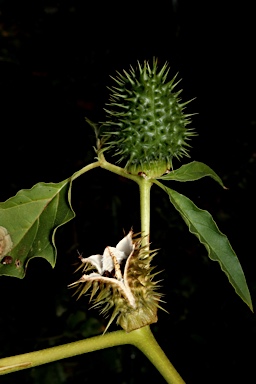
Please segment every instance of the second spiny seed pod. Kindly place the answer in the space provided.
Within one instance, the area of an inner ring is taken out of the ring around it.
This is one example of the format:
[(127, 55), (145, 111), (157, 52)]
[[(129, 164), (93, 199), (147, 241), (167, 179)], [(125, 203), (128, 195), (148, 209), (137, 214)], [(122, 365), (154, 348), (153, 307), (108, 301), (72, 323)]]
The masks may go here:
[(147, 61), (142, 67), (139, 62), (135, 71), (131, 66), (129, 72), (124, 71), (112, 80), (117, 84), (111, 88), (110, 101), (106, 106), (107, 120), (101, 125), (101, 131), (105, 140), (105, 151), (109, 152), (118, 157), (118, 162), (125, 162), (125, 169), (132, 174), (144, 173), (148, 177), (154, 178), (160, 176), (172, 168), (172, 159), (188, 156), (189, 138), (194, 135), (193, 130), (187, 128), (191, 115), (184, 113), (185, 105), (189, 102), (181, 103), (179, 96), (182, 91), (174, 92), (176, 75), (171, 81), (165, 82), (170, 68), (166, 62), (159, 72), (157, 69), (157, 61), (153, 60), (152, 69)]
[(151, 262), (156, 253), (148, 250), (140, 244), (142, 239), (134, 239), (133, 232), (131, 231), (114, 247), (109, 246), (105, 248), (103, 255), (98, 254), (85, 258), (80, 257), (83, 267), (84, 265), (82, 277), (70, 286), (75, 286), (80, 296), (91, 290), (90, 297), (94, 304), (93, 307), (101, 308), (101, 313), (106, 314), (110, 311), (112, 312), (106, 331), (114, 319), (127, 332), (137, 329), (156, 322), (157, 320), (157, 310), (162, 307), (160, 305), (162, 295), (157, 291), (159, 287), (158, 281), (154, 281), (154, 278), (159, 272), (153, 273), (154, 267), (151, 266)]

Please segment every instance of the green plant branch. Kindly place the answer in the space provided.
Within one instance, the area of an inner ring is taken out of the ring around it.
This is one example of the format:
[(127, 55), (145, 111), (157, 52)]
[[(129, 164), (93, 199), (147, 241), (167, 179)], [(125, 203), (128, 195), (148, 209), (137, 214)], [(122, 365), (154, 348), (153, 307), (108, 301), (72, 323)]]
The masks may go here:
[[(75, 216), (71, 206), (71, 185), (73, 180), (90, 170), (100, 167), (118, 175), (136, 182), (139, 186), (142, 245), (146, 249), (150, 250), (150, 195), (151, 187), (154, 183), (164, 190), (169, 196), (171, 202), (181, 215), (188, 226), (191, 233), (195, 234), (206, 248), (211, 259), (219, 261), (222, 268), (239, 295), (252, 309), (250, 294), (240, 264), (227, 239), (218, 229), (209, 212), (198, 209), (188, 198), (165, 186), (155, 178), (165, 180), (188, 181), (196, 180), (205, 176), (210, 176), (223, 186), (222, 180), (204, 163), (194, 162), (183, 166), (179, 169), (163, 176), (172, 163), (172, 157), (179, 158), (183, 156), (188, 156), (187, 140), (195, 135), (192, 129), (185, 128), (190, 122), (190, 114), (185, 114), (183, 110), (187, 103), (180, 103), (179, 92), (173, 92), (175, 85), (175, 76), (170, 82), (165, 83), (169, 69), (166, 63), (157, 74), (157, 60), (154, 59), (152, 70), (147, 62), (142, 65), (138, 64), (139, 72), (136, 80), (136, 71), (132, 68), (123, 75), (119, 73), (115, 81), (118, 85), (110, 89), (112, 94), (107, 112), (107, 121), (100, 127), (86, 119), (93, 128), (96, 135), (96, 150), (98, 157), (97, 161), (86, 166), (76, 172), (67, 180), (63, 181), (57, 195), (64, 199), (65, 195), (60, 193), (62, 187), (70, 181), (68, 192), (68, 207), (66, 202), (63, 206), (68, 209), (64, 221), (61, 215), (60, 223), (56, 228)], [(56, 361), (62, 359), (119, 345), (130, 344), (140, 349), (162, 375), (169, 384), (183, 384), (183, 380), (168, 359), (150, 331), (149, 325), (127, 333), (123, 331), (112, 332), (75, 342), (38, 351), (0, 359), (0, 375)], [(122, 159), (127, 161), (126, 170), (106, 161), (103, 152), (113, 150)], [(115, 255), (110, 255), (115, 263), (115, 272), (118, 278), (118, 283), (123, 283), (121, 278), (120, 265)], [(140, 307), (134, 304), (131, 317), (141, 317)], [(3, 245), (9, 235), (7, 229), (1, 226)], [(156, 123), (155, 105), (161, 105), (157, 112), (161, 116)], [(106, 277), (99, 273), (97, 279), (107, 279), (102, 281), (109, 281), (113, 278)], [(1, 252), (2, 257), (11, 258), (7, 254), (9, 249), (3, 248), (6, 253)], [(115, 126), (113, 132), (108, 131), (113, 119)], [(129, 154), (132, 142), (136, 150)], [(99, 139), (100, 129), (103, 133), (103, 139)], [(118, 306), (114, 318), (121, 311)], [(149, 132), (153, 139), (150, 146)], [(45, 187), (45, 183), (40, 183), (38, 187)], [(131, 90), (136, 97), (130, 98)], [(156, 129), (152, 132), (151, 127), (153, 123)], [(151, 319), (144, 324), (152, 323)], [(107, 141), (107, 146), (102, 144)], [(123, 315), (127, 316), (128, 310)], [(126, 87), (128, 81), (130, 87)], [(143, 108), (137, 108), (138, 104)], [(139, 124), (143, 120), (145, 124)], [(147, 295), (145, 302), (149, 299)]]
[(79, 177), (83, 174), (95, 168), (100, 167), (118, 175), (134, 181), (140, 184), (143, 179), (141, 176), (134, 175), (127, 172), (124, 169), (106, 161), (104, 155), (101, 153), (98, 157), (98, 161), (94, 162), (87, 165), (76, 172), (71, 176), (71, 181), (73, 181)]
[[(134, 331), (128, 334), (124, 334), (123, 344), (131, 343), (141, 350), (162, 375), (168, 383), (175, 384), (180, 384), (184, 383), (183, 379), (180, 376), (166, 356), (160, 346), (159, 346), (150, 330), (149, 326), (147, 326)], [(129, 179), (136, 182), (139, 186), (140, 198), (140, 215), (141, 221), (142, 245), (149, 249), (150, 245), (150, 197), (151, 187), (154, 181), (146, 178), (142, 175), (134, 175), (127, 173), (124, 169), (106, 161), (102, 152), (99, 152), (98, 162), (97, 163), (100, 167), (118, 175)], [(163, 186), (160, 182), (158, 186)], [(83, 173), (82, 169), (79, 175)], [(113, 345), (119, 345), (118, 343)], [(85, 166), (85, 171), (87, 170)]]
[(145, 354), (145, 355), (159, 371), (169, 384), (182, 384), (184, 382), (175, 369), (169, 361), (152, 334), (149, 327), (144, 327), (129, 333), (122, 330), (108, 333), (103, 335), (93, 337), (83, 340), (28, 353), (0, 359), (0, 374), (2, 375), (20, 370), (34, 367), (59, 360), (106, 348), (122, 345), (129, 344), (133, 345)]
[(91, 352), (106, 348), (129, 343), (127, 338), (127, 334), (123, 331), (117, 331), (98, 336), (93, 337), (83, 340), (66, 344), (45, 349), (37, 351), (0, 359), (0, 374), (6, 374), (23, 369), (30, 368), (51, 362), (70, 357), (83, 354), (89, 352)]
[(141, 183), (142, 177), (138, 175), (139, 176), (135, 175), (129, 173), (122, 168), (115, 165), (106, 161), (106, 160), (102, 152), (100, 152), (98, 158), (100, 167), (118, 175), (134, 181), (139, 184)]
[(150, 234), (150, 193), (152, 184), (153, 183), (148, 180), (144, 178), (141, 178), (139, 183), (140, 195), (140, 210), (141, 224), (142, 242), (142, 246), (146, 246), (149, 250)]
[(157, 342), (154, 336), (151, 331), (149, 326), (147, 326), (134, 331), (130, 334), (134, 339), (132, 343), (135, 346), (147, 357), (159, 372), (169, 384), (185, 384), (184, 380), (181, 377), (169, 360)]
[(98, 162), (100, 167), (118, 175), (129, 179), (136, 182), (139, 186), (140, 194), (140, 208), (141, 228), (141, 232), (143, 237), (142, 244), (143, 246), (147, 246), (149, 248), (150, 221), (150, 190), (153, 182), (139, 175), (134, 175), (127, 172), (124, 169), (106, 161), (104, 155), (101, 153), (99, 156), (99, 160)]
[(95, 168), (100, 166), (100, 161), (99, 161), (92, 163), (84, 167), (73, 174), (71, 178), (71, 181), (75, 180), (77, 178), (88, 171)]
[[(150, 330), (149, 325), (132, 332), (119, 331), (107, 333), (103, 335), (92, 337), (88, 339), (62, 345), (24, 354), (0, 359), (0, 374), (5, 374), (37, 366), (62, 359), (119, 345), (130, 344), (135, 346), (142, 351), (162, 375), (169, 384), (182, 384), (184, 382), (170, 362), (158, 344)], [(100, 167), (116, 174), (134, 181), (139, 185), (140, 195), (141, 230), (143, 237), (143, 246), (149, 247), (150, 219), (150, 192), (153, 182), (141, 176), (129, 174), (124, 169), (107, 162), (101, 153), (98, 161), (90, 164), (73, 174), (71, 178), (71, 182), (86, 172), (95, 168)]]
[(152, 185), (151, 181), (139, 175), (134, 175), (127, 172), (124, 169), (106, 161), (103, 153), (99, 153), (98, 161), (90, 164), (84, 167), (72, 175), (71, 180), (72, 181), (88, 171), (97, 167), (100, 167), (118, 175), (136, 182), (139, 186), (140, 194), (140, 206), (141, 228), (141, 232), (143, 237), (142, 245), (149, 246), (150, 221), (150, 190)]
[(163, 190), (167, 193), (169, 193), (167, 191), (167, 187), (159, 181), (156, 179), (152, 179), (152, 182), (157, 185)]

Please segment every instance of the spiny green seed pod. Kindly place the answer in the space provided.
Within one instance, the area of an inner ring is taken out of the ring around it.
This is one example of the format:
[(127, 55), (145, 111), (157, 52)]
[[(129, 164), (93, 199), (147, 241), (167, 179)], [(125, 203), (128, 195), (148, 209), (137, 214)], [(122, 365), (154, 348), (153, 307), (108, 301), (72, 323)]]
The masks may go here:
[(79, 297), (91, 290), (90, 300), (93, 300), (93, 307), (101, 307), (101, 313), (106, 314), (112, 309), (112, 314), (106, 329), (107, 329), (114, 319), (122, 328), (128, 332), (156, 322), (157, 320), (157, 309), (160, 308), (161, 294), (157, 292), (158, 287), (158, 282), (152, 280), (157, 273), (152, 273), (154, 268), (150, 266), (151, 261), (156, 253), (148, 250), (141, 246), (141, 239), (134, 240), (132, 230), (114, 247), (107, 247), (104, 251), (103, 255), (93, 255), (87, 258), (80, 257), (83, 266), (85, 264), (82, 277), (70, 286), (78, 286)]
[(172, 159), (188, 156), (188, 140), (194, 135), (193, 130), (187, 128), (191, 114), (185, 114), (184, 109), (188, 102), (181, 103), (179, 96), (182, 91), (174, 92), (176, 76), (170, 81), (166, 83), (169, 67), (166, 62), (161, 70), (157, 72), (157, 60), (154, 59), (152, 69), (146, 61), (142, 67), (138, 61), (138, 66), (135, 71), (132, 66), (128, 72), (123, 71), (124, 75), (117, 72), (118, 76), (113, 79), (117, 85), (110, 88), (110, 102), (106, 105), (107, 121), (100, 126), (105, 140), (105, 151), (109, 151), (114, 155), (119, 157), (118, 163), (124, 161), (126, 170), (133, 174), (143, 173), (150, 177), (157, 177), (172, 168)]

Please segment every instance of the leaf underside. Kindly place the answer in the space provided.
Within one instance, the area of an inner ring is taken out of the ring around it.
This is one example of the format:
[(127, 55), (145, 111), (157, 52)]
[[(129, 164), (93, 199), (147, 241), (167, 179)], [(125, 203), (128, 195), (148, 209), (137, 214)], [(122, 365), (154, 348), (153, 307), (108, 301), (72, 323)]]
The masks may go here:
[(57, 253), (55, 245), (55, 233), (57, 228), (71, 220), (75, 215), (72, 209), (70, 199), (70, 193), (71, 183), (69, 178), (59, 183), (38, 183), (30, 189), (24, 190), (20, 190), (15, 196), (0, 204), (0, 226), (6, 228), (11, 238), (13, 245), (8, 255), (13, 262), (4, 264), (4, 259), (1, 255), (2, 260), (0, 266), (0, 275), (4, 275), (22, 278), (24, 277), (29, 260), (35, 257), (40, 257), (45, 258), (53, 267), (55, 266)]
[(248, 305), (251, 310), (253, 310), (251, 298), (250, 294), (242, 268), (239, 261), (226, 236), (222, 233), (221, 233), (209, 212), (198, 208), (189, 198), (169, 188), (165, 187), (165, 189), (169, 196), (171, 202), (181, 215), (188, 227), (190, 232), (197, 236), (200, 242), (204, 245), (208, 252), (208, 255), (211, 260), (218, 261), (222, 270), (224, 271), (236, 292), (244, 302)]

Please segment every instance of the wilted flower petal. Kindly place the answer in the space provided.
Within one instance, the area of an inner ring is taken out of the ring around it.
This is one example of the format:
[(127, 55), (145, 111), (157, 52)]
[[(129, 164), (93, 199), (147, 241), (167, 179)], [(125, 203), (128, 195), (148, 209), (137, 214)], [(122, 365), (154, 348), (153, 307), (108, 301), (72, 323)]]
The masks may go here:
[(116, 249), (124, 252), (126, 256), (126, 259), (129, 256), (132, 251), (133, 251), (134, 247), (132, 240), (132, 236), (133, 232), (131, 231), (130, 231), (127, 236), (126, 236), (116, 245)]
[(97, 269), (100, 274), (104, 273), (103, 272), (102, 261), (102, 255), (98, 254), (97, 255), (93, 255), (87, 258), (81, 258), (81, 261), (84, 263), (89, 263)]
[[(156, 253), (148, 250), (141, 246), (141, 239), (134, 240), (132, 230), (114, 247), (109, 246), (105, 248), (103, 255), (93, 255), (87, 258), (81, 258), (81, 261), (90, 265), (96, 268), (98, 273), (86, 273), (90, 268), (85, 267), (83, 276), (77, 281), (69, 286), (78, 286), (79, 297), (92, 288), (91, 297), (94, 301), (94, 307), (104, 306), (102, 313), (106, 314), (109, 309), (113, 308), (113, 312), (106, 330), (115, 317), (118, 323), (128, 332), (139, 328), (157, 321), (157, 310), (160, 306), (161, 294), (156, 292), (158, 287), (157, 282), (153, 282), (153, 279), (156, 274), (152, 274), (153, 269), (149, 264)], [(123, 268), (121, 265), (125, 260)]]

